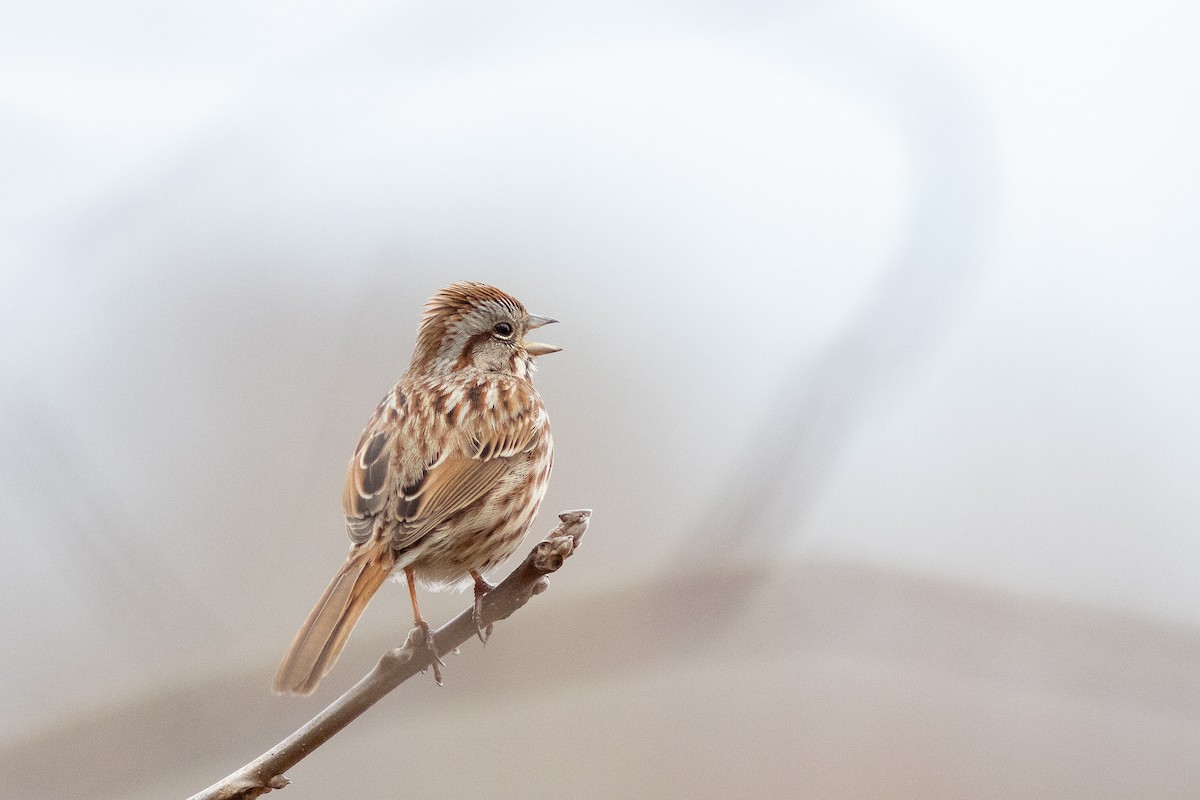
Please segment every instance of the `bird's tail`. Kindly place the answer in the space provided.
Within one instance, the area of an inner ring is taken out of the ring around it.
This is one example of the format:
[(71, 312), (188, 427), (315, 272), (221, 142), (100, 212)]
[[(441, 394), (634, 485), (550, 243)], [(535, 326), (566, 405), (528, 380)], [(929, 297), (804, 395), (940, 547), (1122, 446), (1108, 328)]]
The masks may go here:
[(276, 673), (273, 688), (275, 692), (308, 695), (315, 689), (321, 679), (334, 665), (355, 625), (374, 594), (391, 573), (395, 563), (394, 551), (387, 542), (377, 543), (353, 550), (331, 582), (298, 632)]

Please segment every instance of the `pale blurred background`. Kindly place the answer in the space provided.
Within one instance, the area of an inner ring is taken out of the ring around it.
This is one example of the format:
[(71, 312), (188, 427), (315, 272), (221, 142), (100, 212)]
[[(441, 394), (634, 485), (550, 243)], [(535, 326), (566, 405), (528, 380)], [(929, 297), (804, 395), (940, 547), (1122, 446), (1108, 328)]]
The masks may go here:
[[(189, 796), (266, 749), (351, 685), (409, 627), (404, 591), (387, 585), (314, 698), (274, 698), (268, 688), (278, 658), (347, 549), (339, 502), (346, 459), (375, 403), (406, 367), (421, 302), (453, 279), (491, 281), (561, 322), (543, 337), (565, 347), (537, 376), (559, 439), (555, 474), (543, 512), (593, 507), (590, 537), (547, 594), (448, 661), (446, 687), (410, 682), (293, 771), (283, 798), (428, 797), (1194, 798), (1200, 795), (1200, 64), (1200, 6), (1184, 2), (444, 3), (63, 2), (6, 4), (0, 22), (0, 785), (4, 797), (156, 798)], [(467, 604), (466, 595), (425, 595), (425, 611), (440, 624)]]

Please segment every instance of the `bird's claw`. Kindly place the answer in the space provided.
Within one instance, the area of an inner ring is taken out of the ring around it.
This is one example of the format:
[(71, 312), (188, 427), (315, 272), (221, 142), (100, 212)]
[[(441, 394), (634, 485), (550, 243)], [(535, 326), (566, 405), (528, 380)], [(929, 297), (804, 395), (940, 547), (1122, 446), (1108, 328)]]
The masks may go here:
[(430, 654), (430, 664), (432, 668), (435, 681), (438, 686), (443, 686), (441, 667), (446, 665), (441, 659), (437, 651), (435, 639), (431, 628), (426, 620), (420, 619), (415, 622), (414, 631), (419, 639), (423, 640), (423, 645)]
[(493, 626), (490, 622), (485, 626), (483, 620), (483, 597), (495, 587), (481, 577), (477, 576), (475, 581), (474, 602), (472, 615), (477, 634), (481, 641), (485, 646), (493, 631)]

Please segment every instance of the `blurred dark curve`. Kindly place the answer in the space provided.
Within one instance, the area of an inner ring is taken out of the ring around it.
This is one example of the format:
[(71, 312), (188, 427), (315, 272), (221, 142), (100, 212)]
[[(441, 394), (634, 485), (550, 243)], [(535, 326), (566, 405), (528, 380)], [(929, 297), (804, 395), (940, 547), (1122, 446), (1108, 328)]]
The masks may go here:
[(784, 381), (759, 430), (722, 485), (737, 487), (717, 498), (685, 537), (683, 562), (708, 563), (734, 555), (751, 558), (776, 548), (781, 537), (795, 535), (856, 427), (933, 356), (961, 300), (977, 282), (985, 265), (996, 192), (986, 120), (949, 60), (938, 60), (931, 44), (898, 37), (897, 28), (865, 30), (842, 25), (820, 50), (816, 70), (856, 96), (869, 95), (871, 108), (895, 108), (896, 125), (908, 142), (913, 186), (911, 220), (898, 253), (856, 315), (822, 353), (797, 365)]

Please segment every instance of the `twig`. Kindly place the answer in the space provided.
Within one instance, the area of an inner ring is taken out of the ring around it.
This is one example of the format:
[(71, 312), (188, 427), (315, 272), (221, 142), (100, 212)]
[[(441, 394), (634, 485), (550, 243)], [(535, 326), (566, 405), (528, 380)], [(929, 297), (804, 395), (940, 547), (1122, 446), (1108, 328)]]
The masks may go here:
[[(202, 792), (192, 796), (191, 800), (249, 800), (275, 789), (281, 789), (289, 783), (284, 773), (407, 679), (427, 668), (431, 660), (428, 649), (411, 634), (405, 644), (384, 654), (374, 668), (352, 688), (294, 733), (253, 761)], [(548, 588), (547, 574), (557, 571), (578, 546), (590, 520), (590, 509), (560, 513), (560, 522), (514, 571), (483, 597), (481, 621), (485, 626), (508, 617), (531, 598)], [(434, 633), (438, 653), (448, 653), (475, 635), (478, 630), (472, 607), (465, 610)]]

